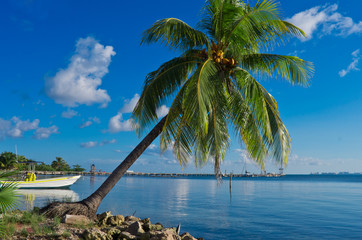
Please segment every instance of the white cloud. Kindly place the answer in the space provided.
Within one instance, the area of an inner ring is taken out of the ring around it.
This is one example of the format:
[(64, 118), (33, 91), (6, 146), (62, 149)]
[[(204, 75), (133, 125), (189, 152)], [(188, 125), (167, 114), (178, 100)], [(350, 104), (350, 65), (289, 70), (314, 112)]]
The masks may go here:
[(159, 147), (155, 144), (151, 144), (148, 148), (149, 149), (154, 150), (158, 148)]
[(90, 126), (94, 123), (100, 124), (100, 119), (96, 117), (91, 117), (89, 118), (88, 119), (88, 120), (79, 125), (79, 128), (84, 128)]
[(74, 111), (76, 110), (69, 109), (66, 111), (62, 112), (61, 116), (64, 118), (73, 118), (73, 117), (78, 115), (78, 112)]
[(46, 128), (42, 127), (37, 129), (35, 132), (34, 138), (39, 139), (45, 139), (50, 138), (48, 137), (52, 134), (58, 133), (58, 127), (54, 125), (53, 126)]
[(250, 155), (247, 150), (243, 149), (235, 149), (234, 151), (238, 153), (240, 157), (240, 159), (235, 162), (237, 163), (244, 164), (248, 164), (257, 165), (257, 164)]
[(83, 122), (83, 123), (79, 125), (79, 128), (84, 128), (89, 126), (93, 124), (93, 122), (91, 121), (85, 121), (87, 122)]
[(116, 139), (111, 139), (113, 140), (105, 140), (99, 143), (101, 144), (98, 145), (102, 146), (108, 144), (113, 144), (117, 142)]
[(289, 18), (285, 20), (290, 22), (303, 30), (307, 34), (307, 39), (303, 38), (300, 40), (305, 41), (311, 39), (314, 33), (321, 27), (319, 34), (320, 36), (333, 34), (343, 36), (347, 36), (353, 34), (362, 32), (362, 21), (355, 23), (352, 18), (344, 16), (337, 12), (338, 7), (337, 3), (332, 5), (317, 6), (304, 11), (300, 12)]
[(91, 117), (93, 118), (88, 118), (95, 123), (100, 124), (100, 122), (101, 122), (99, 118), (95, 117)]
[(338, 73), (340, 77), (344, 77), (346, 75), (351, 71), (358, 71), (361, 69), (357, 68), (359, 62), (360, 56), (359, 58), (360, 50), (361, 49), (358, 49), (352, 52), (352, 61), (346, 69), (343, 69)]
[(165, 106), (167, 105), (161, 105), (163, 106), (159, 107), (156, 111), (157, 116), (159, 119), (167, 115), (169, 111), (169, 108)]
[(122, 131), (130, 131), (134, 130), (134, 121), (133, 119), (123, 120), (122, 113), (119, 113), (113, 117), (109, 120), (108, 129), (109, 127), (108, 131), (112, 133), (116, 133)]
[(24, 132), (26, 132), (32, 130), (37, 129), (39, 124), (39, 119), (36, 119), (32, 121), (28, 120), (23, 121), (18, 118), (18, 117), (14, 116), (11, 120), (6, 120), (0, 119), (0, 137), (3, 138), (6, 136), (13, 137), (11, 138), (16, 138), (23, 137)]
[(138, 94), (135, 94), (133, 98), (129, 100), (130, 99), (126, 99), (124, 102), (124, 106), (121, 108), (120, 112), (123, 113), (129, 113), (133, 112), (133, 110), (137, 103), (140, 97)]
[(295, 154), (292, 154), (289, 158), (289, 164), (294, 165), (312, 166), (320, 166), (325, 165), (321, 160), (316, 158), (310, 157), (302, 157)]
[(98, 145), (97, 141), (91, 141), (83, 143), (82, 143), (79, 145), (83, 148), (92, 148), (97, 146)]
[(101, 142), (100, 141), (99, 145), (97, 141), (91, 141), (82, 143), (79, 145), (83, 148), (93, 148), (98, 146), (102, 146), (108, 144), (113, 144), (117, 142), (116, 139), (111, 139), (113, 140), (105, 140)]
[(64, 106), (74, 107), (80, 104), (93, 105), (91, 104), (98, 103), (105, 107), (111, 100), (106, 90), (98, 88), (102, 82), (102, 77), (108, 73), (108, 67), (111, 61), (111, 57), (115, 55), (115, 53), (112, 46), (105, 46), (101, 44), (92, 37), (78, 39), (76, 46), (75, 54), (71, 58), (68, 68), (59, 70), (54, 77), (47, 79), (45, 85), (46, 94), (55, 101), (55, 102)]
[(51, 134), (58, 133), (58, 127), (54, 125), (50, 127), (46, 128), (42, 127), (39, 127), (39, 124), (40, 120), (36, 119), (32, 121), (28, 120), (23, 121), (19, 118), (15, 116), (9, 120), (5, 120), (0, 118), (0, 139), (4, 139), (5, 137), (18, 138), (23, 137), (25, 132), (31, 131), (35, 130), (34, 134), (34, 138), (39, 139), (43, 139), (48, 138)]

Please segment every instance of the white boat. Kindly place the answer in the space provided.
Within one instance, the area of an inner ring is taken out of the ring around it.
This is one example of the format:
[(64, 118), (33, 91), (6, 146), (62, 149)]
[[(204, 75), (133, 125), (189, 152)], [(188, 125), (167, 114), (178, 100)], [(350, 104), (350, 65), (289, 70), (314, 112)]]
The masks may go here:
[[(27, 188), (58, 188), (67, 187), (75, 183), (81, 176), (79, 175), (77, 176), (69, 176), (63, 177), (51, 178), (41, 179), (33, 181), (12, 181), (16, 183), (17, 183), (17, 187), (22, 189)], [(8, 182), (6, 181), (1, 181), (4, 182)]]

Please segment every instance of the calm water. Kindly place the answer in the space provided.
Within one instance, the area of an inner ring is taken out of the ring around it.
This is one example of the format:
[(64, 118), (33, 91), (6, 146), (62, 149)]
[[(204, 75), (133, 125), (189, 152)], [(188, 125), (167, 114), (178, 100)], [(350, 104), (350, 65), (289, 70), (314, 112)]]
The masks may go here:
[[(173, 227), (181, 223), (181, 232), (187, 231), (196, 237), (203, 237), (207, 240), (235, 239), (362, 239), (362, 175), (354, 175), (338, 176), (285, 176), (281, 178), (254, 178), (232, 179), (232, 197), (229, 190), (229, 180), (225, 179), (221, 185), (212, 178), (163, 178), (141, 177), (124, 177), (120, 181), (104, 200), (100, 207), (99, 212), (110, 210), (113, 214), (131, 215), (136, 211), (135, 215), (141, 218), (150, 217), (153, 223), (159, 222), (168, 227)], [(43, 206), (49, 200), (66, 198), (83, 199), (98, 188), (107, 177), (88, 177), (83, 177), (68, 190), (58, 190), (45, 191), (35, 190), (23, 193), (26, 207)]]

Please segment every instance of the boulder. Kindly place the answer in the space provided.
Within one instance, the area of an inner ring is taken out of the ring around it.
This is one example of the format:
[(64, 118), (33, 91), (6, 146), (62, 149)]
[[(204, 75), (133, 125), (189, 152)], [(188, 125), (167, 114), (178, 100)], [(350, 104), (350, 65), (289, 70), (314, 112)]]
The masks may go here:
[(178, 235), (176, 233), (174, 230), (175, 229), (167, 228), (160, 231), (151, 231), (149, 232), (151, 236), (150, 240), (181, 240), (181, 237)]
[(120, 235), (119, 234), (123, 231), (119, 228), (115, 227), (109, 227), (105, 228), (101, 229), (101, 230), (109, 235), (111, 235), (114, 239), (114, 236)]
[(187, 232), (186, 232), (184, 233), (180, 236), (181, 238), (181, 240), (198, 240), (195, 238)]
[(140, 222), (143, 224), (151, 224), (150, 218), (145, 218), (147, 219), (142, 219)]
[(105, 212), (101, 214), (97, 215), (98, 223), (100, 226), (105, 225), (106, 225), (108, 218), (112, 216), (110, 211), (106, 211), (108, 212)]
[(109, 216), (107, 219), (107, 224), (113, 226), (118, 226), (122, 224), (122, 221), (123, 223), (125, 219), (123, 215), (117, 215), (115, 216)]
[(139, 236), (144, 233), (145, 233), (144, 229), (142, 227), (141, 223), (137, 221), (135, 222), (128, 227), (127, 232), (132, 233), (130, 234)]
[(112, 236), (111, 236), (106, 233), (101, 231), (102, 230), (91, 228), (93, 229), (87, 229), (83, 232), (82, 236), (84, 240), (111, 240), (113, 239)]
[(126, 216), (125, 219), (125, 221), (140, 221), (140, 218), (133, 216)]
[(138, 239), (137, 238), (137, 236), (130, 234), (132, 233), (126, 232), (121, 232), (118, 239), (134, 240)]
[(86, 216), (82, 215), (65, 215), (65, 216), (63, 220), (64, 223), (69, 224), (89, 224), (91, 222)]
[(144, 230), (147, 231), (159, 231), (163, 229), (164, 228), (162, 224), (158, 223), (154, 224), (147, 223), (143, 225)]
[(139, 236), (140, 238), (140, 240), (150, 240), (151, 236), (152, 235), (148, 232), (146, 232), (144, 233)]

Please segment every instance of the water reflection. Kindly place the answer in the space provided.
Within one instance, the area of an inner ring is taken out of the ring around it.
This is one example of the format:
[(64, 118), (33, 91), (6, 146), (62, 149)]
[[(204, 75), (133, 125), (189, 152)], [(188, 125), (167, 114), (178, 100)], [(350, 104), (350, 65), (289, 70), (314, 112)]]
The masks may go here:
[(30, 210), (34, 208), (34, 202), (36, 206), (43, 206), (50, 202), (55, 201), (78, 201), (79, 199), (79, 195), (75, 192), (73, 190), (65, 189), (19, 189), (17, 191), (21, 197), (21, 203), (23, 203), (23, 206), (19, 205), (25, 210)]
[(95, 176), (93, 175), (91, 176), (90, 177), (90, 185), (91, 189), (94, 189), (95, 180)]

